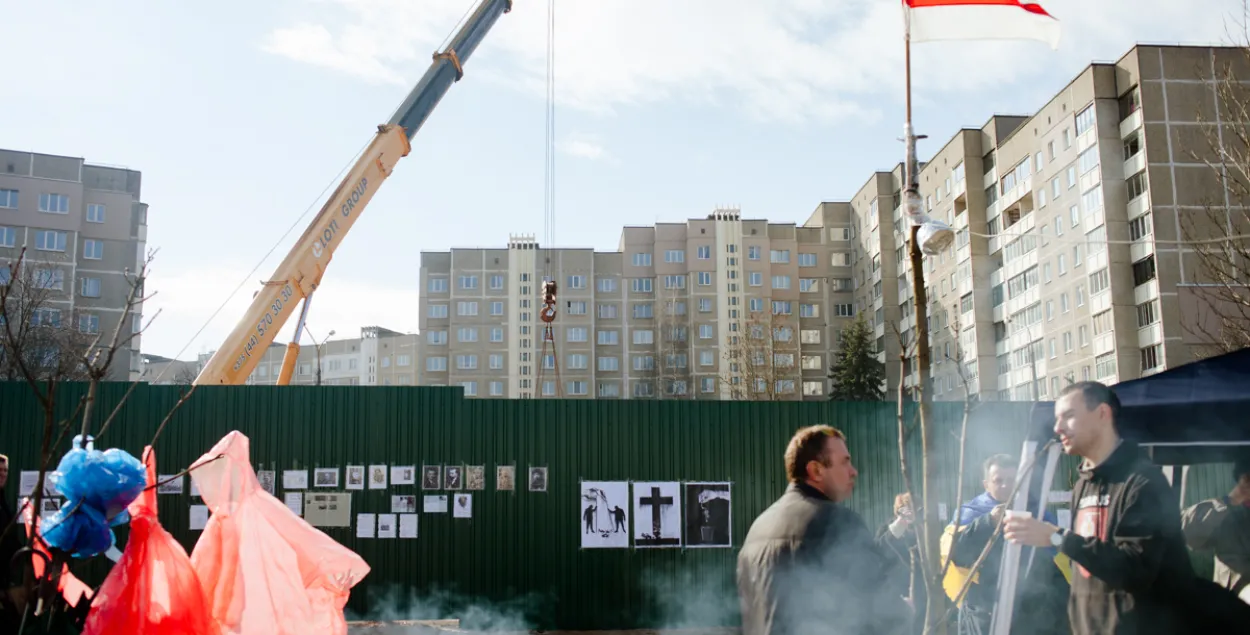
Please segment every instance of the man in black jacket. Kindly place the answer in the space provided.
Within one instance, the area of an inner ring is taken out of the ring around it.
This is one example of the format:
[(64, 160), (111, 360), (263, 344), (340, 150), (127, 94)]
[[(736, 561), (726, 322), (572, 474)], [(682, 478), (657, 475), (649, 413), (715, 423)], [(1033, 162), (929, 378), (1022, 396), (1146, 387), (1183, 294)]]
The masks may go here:
[(898, 593), (896, 575), (907, 575), (878, 547), (860, 515), (840, 504), (850, 497), (857, 475), (842, 432), (828, 426), (803, 427), (790, 441), (784, 456), (789, 485), (784, 494), (755, 520), (747, 534), (738, 558), (737, 578), (745, 635), (888, 635), (907, 623), (912, 611)]
[(1066, 453), (1083, 457), (1080, 476), (1072, 491), (1073, 528), (1071, 532), (1031, 517), (1013, 517), (1006, 520), (1004, 535), (1011, 542), (1038, 547), (1055, 546), (1074, 562), (1068, 610), (1073, 635), (1171, 635), (1191, 632), (1182, 597), (1192, 597), (1195, 577), (1182, 533), (1178, 501), (1160, 468), (1146, 458), (1136, 444), (1121, 438), (1116, 426), (1121, 403), (1111, 389), (1098, 382), (1082, 382), (1067, 386), (1055, 403), (1055, 431)]

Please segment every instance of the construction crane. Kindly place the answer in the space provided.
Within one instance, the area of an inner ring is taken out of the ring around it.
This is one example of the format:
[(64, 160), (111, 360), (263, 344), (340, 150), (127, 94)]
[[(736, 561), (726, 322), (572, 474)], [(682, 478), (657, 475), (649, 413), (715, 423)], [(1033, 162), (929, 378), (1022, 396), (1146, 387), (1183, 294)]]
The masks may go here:
[(410, 142), (452, 85), (463, 77), (465, 63), (500, 17), (512, 9), (512, 0), (482, 0), (443, 50), (434, 54), (433, 63), (386, 124), (380, 125), (372, 141), (260, 291), (256, 293), (242, 319), (198, 375), (194, 384), (240, 385), (244, 383), (294, 311), (296, 304), (302, 300), (299, 319), (292, 341), (288, 344), (277, 384), (288, 385), (298, 357), (299, 343), (313, 296), (335, 251), (399, 160), (410, 152)]

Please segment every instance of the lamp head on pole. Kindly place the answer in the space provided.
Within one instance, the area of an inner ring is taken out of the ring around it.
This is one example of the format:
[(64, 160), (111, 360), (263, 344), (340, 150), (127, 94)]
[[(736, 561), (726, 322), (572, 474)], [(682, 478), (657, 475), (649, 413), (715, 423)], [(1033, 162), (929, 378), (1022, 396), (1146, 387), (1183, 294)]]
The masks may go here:
[(907, 215), (910, 223), (919, 227), (917, 234), (917, 240), (923, 253), (927, 255), (936, 255), (940, 253), (952, 244), (956, 237), (953, 229), (944, 222), (933, 219), (922, 211), (922, 202), (918, 192), (909, 189), (905, 194)]

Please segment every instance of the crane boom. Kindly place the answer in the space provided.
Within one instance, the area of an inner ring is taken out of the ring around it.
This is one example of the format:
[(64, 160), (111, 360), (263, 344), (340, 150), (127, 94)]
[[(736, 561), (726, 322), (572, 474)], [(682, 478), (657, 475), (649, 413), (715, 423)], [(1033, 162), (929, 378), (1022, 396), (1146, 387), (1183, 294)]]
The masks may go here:
[[(319, 285), (330, 260), (348, 232), (400, 159), (408, 154), (411, 140), (452, 85), (463, 77), (463, 66), (501, 15), (512, 10), (512, 0), (483, 0), (444, 49), (434, 54), (432, 64), (386, 124), (380, 125), (372, 141), (259, 292), (255, 294), (244, 316), (198, 375), (194, 383), (236, 385), (244, 383), (302, 299), (306, 304)], [(282, 375), (288, 380), (298, 352), (298, 343), (303, 324), (302, 319), (284, 360)]]

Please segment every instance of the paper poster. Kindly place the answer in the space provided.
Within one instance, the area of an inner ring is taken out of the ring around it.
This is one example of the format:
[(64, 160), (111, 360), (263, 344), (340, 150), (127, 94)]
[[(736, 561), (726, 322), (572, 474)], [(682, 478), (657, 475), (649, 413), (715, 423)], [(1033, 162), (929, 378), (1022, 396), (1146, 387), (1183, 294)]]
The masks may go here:
[(467, 466), (465, 469), (465, 490), (484, 490), (485, 484), (484, 466)]
[(315, 468), (314, 473), (314, 485), (318, 488), (337, 488), (339, 485), (339, 472), (338, 468)]
[(392, 513), (416, 513), (416, 495), (401, 495), (399, 496), (392, 496), (392, 502), (391, 509)]
[(368, 489), (387, 489), (387, 466), (383, 465), (370, 465), (368, 469)]
[(357, 515), (356, 538), (375, 538), (375, 530), (376, 516), (372, 513), (361, 513)]
[(634, 546), (640, 548), (665, 547), (681, 547), (681, 496), (679, 482), (635, 482), (633, 486)]
[(392, 539), (397, 537), (397, 518), (396, 514), (388, 514), (384, 513), (377, 516), (377, 538), (382, 539)]
[(391, 485), (411, 485), (415, 484), (415, 474), (416, 470), (414, 465), (407, 465), (403, 466), (391, 466)]
[(413, 539), (418, 538), (418, 515), (414, 513), (410, 514), (399, 514), (399, 537), (402, 539)]
[(441, 488), (442, 474), (442, 465), (424, 465), (422, 469), (422, 489), (427, 490), (437, 490)]
[(423, 503), (423, 511), (426, 513), (447, 513), (448, 496), (444, 495), (425, 495)]
[(351, 490), (363, 490), (365, 486), (365, 467), (361, 465), (346, 466), (346, 489)]
[(308, 470), (285, 470), (283, 473), (283, 489), (306, 489), (308, 486)]
[(308, 494), (305, 498), (304, 517), (309, 524), (318, 527), (350, 527), (351, 509), (351, 494), (342, 492), (326, 493), (317, 492)]
[(39, 475), (38, 471), (22, 471), (20, 474), (19, 491), (18, 496), (32, 496), (35, 490), (38, 480)]
[(472, 494), (466, 493), (458, 493), (453, 496), (453, 518), (472, 518)]
[(938, 514), (939, 520), (944, 521), (948, 520), (948, 510), (947, 506), (945, 502), (938, 502)]
[(158, 485), (157, 492), (159, 494), (179, 495), (183, 493), (184, 487), (185, 475), (159, 475), (157, 478)]
[(60, 498), (49, 498), (41, 500), (41, 512), (40, 517), (42, 522), (46, 522), (61, 509), (62, 501)]
[(444, 479), (443, 489), (448, 490), (461, 490), (463, 487), (463, 466), (457, 465), (449, 465), (444, 468)]
[(272, 470), (263, 470), (257, 472), (257, 477), (261, 487), (263, 489), (271, 495), (276, 495), (276, 473)]
[(685, 502), (685, 529), (684, 534), (687, 547), (693, 548), (710, 547), (732, 547), (731, 496), (731, 484), (726, 482), (687, 482), (685, 486), (684, 498)]
[(198, 485), (194, 477), (190, 478), (191, 488), (191, 496), (196, 497), (200, 497), (201, 495), (199, 490)]
[(209, 518), (209, 508), (205, 505), (190, 505), (189, 529), (195, 531), (199, 531), (205, 528)]
[(497, 466), (496, 475), (496, 491), (513, 491), (515, 488), (515, 466), (507, 465), (509, 466)]
[(529, 467), (528, 488), (530, 492), (546, 492), (548, 483), (548, 475), (546, 467)]
[(629, 485), (627, 481), (602, 482), (598, 481), (582, 481), (581, 486), (581, 548), (627, 548), (629, 544)]
[(284, 502), (289, 509), (297, 515), (302, 516), (303, 514), (303, 496), (302, 492), (287, 492), (284, 496)]

